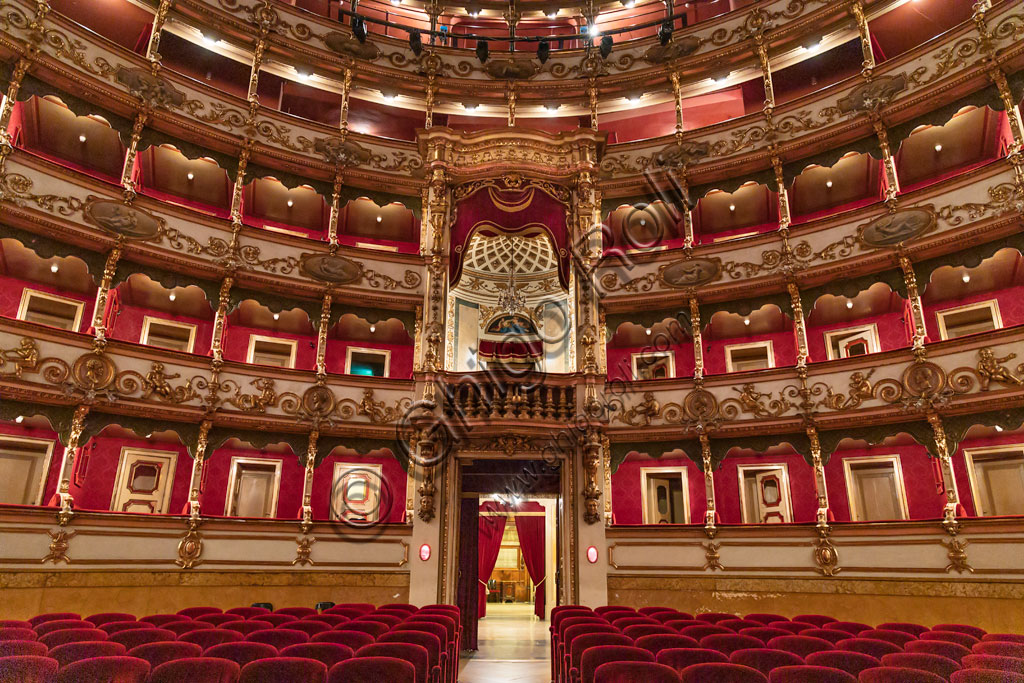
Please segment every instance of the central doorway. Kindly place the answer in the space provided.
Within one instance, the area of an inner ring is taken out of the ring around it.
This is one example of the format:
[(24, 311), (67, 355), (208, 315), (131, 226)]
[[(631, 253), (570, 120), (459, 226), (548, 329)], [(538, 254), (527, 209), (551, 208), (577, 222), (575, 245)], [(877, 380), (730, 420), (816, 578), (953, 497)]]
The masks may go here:
[(490, 614), (521, 613), (534, 621), (544, 621), (558, 598), (561, 578), (558, 559), (561, 555), (562, 502), (561, 498), (562, 466), (541, 460), (482, 459), (461, 461), (461, 491), (457, 559), (456, 601), (463, 614), (463, 649), (477, 650), (480, 621)]

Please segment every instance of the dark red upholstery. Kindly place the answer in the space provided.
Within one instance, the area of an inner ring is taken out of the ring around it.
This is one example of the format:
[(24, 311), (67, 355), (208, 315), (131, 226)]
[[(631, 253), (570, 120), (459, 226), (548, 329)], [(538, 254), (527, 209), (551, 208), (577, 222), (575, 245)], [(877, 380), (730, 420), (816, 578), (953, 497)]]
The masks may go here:
[(185, 633), (200, 630), (215, 629), (215, 625), (205, 622), (198, 622), (189, 620), (189, 621), (172, 622), (163, 624), (160, 628), (168, 630), (179, 636)]
[(32, 628), (16, 628), (10, 627), (8, 628), (0, 628), (0, 641), (17, 640), (37, 640), (38, 638), (37, 634)]
[(328, 668), (324, 663), (316, 660), (280, 656), (275, 658), (254, 661), (244, 666), (238, 679), (239, 683), (326, 683)]
[(253, 632), (245, 636), (245, 640), (249, 642), (263, 643), (268, 644), (278, 649), (299, 643), (308, 642), (309, 637), (305, 632), (284, 628), (273, 629)]
[(127, 654), (126, 648), (120, 643), (105, 641), (82, 641), (63, 644), (50, 649), (47, 656), (55, 658), (62, 667), (79, 660), (97, 657), (119, 656)]
[(361, 631), (369, 634), (375, 639), (390, 630), (389, 626), (383, 623), (371, 621), (355, 620), (344, 624), (344, 630), (349, 631)]
[(682, 620), (694, 620), (692, 615), (676, 611), (670, 611), (666, 612), (659, 612), (646, 615), (660, 623), (669, 623), (667, 622)]
[(39, 642), (43, 643), (50, 649), (59, 645), (72, 642), (91, 641), (104, 641), (108, 640), (108, 635), (103, 631), (98, 629), (78, 628), (52, 632), (44, 635), (39, 638)]
[(819, 638), (814, 638), (796, 635), (791, 636), (783, 636), (771, 639), (767, 644), (768, 648), (783, 650), (805, 658), (810, 654), (814, 652), (836, 649), (833, 643)]
[(764, 648), (741, 649), (730, 654), (729, 659), (731, 663), (742, 665), (755, 669), (766, 675), (776, 668), (783, 666), (795, 666), (804, 664), (804, 660), (797, 655), (783, 651)]
[(808, 623), (794, 620), (794, 621), (771, 622), (770, 627), (788, 631), (790, 633), (795, 635), (811, 629), (819, 628), (818, 626)]
[(836, 621), (825, 624), (823, 628), (827, 630), (837, 630), (846, 632), (856, 636), (860, 633), (872, 629), (870, 625), (858, 622), (842, 621)]
[(737, 633), (746, 628), (755, 628), (765, 625), (761, 622), (743, 619), (729, 619), (720, 621), (716, 625), (727, 628)]
[(933, 631), (922, 633), (919, 640), (939, 640), (949, 642), (953, 642), (969, 648), (980, 641), (978, 637), (964, 633), (949, 631)]
[(902, 622), (887, 622), (878, 625), (877, 628), (880, 629), (900, 631), (906, 632), (918, 637), (923, 633), (929, 630), (927, 627), (917, 624)]
[(960, 664), (965, 668), (972, 669), (989, 669), (1008, 672), (1024, 674), (1024, 660), (1018, 658), (990, 655), (971, 654), (963, 657)]
[(731, 613), (713, 612), (709, 612), (705, 613), (699, 613), (695, 615), (695, 618), (700, 621), (705, 621), (714, 624), (722, 621), (736, 619), (736, 615)]
[(372, 613), (374, 614), (365, 615), (353, 621), (362, 623), (363, 622), (377, 622), (392, 627), (404, 620), (405, 616), (400, 617), (392, 614), (382, 614)]
[(287, 623), (290, 623), (299, 619), (293, 615), (272, 613), (270, 614), (262, 614), (258, 616), (258, 621), (265, 622), (272, 624), (275, 628)]
[(92, 623), (79, 619), (61, 619), (50, 621), (34, 626), (34, 630), (38, 637), (58, 630), (75, 629), (88, 628), (86, 629), (96, 628)]
[(0, 657), (17, 656), (45, 656), (48, 650), (47, 646), (43, 643), (33, 640), (9, 640), (7, 641), (0, 641)]
[(903, 648), (909, 642), (918, 639), (915, 635), (902, 631), (883, 629), (870, 629), (859, 634), (857, 638), (866, 638), (890, 642)]
[(836, 649), (859, 652), (881, 659), (884, 655), (894, 653), (903, 652), (901, 647), (885, 641), (862, 638), (852, 638), (843, 640), (836, 644)]
[(139, 645), (146, 643), (168, 641), (176, 640), (176, 636), (172, 631), (165, 629), (151, 628), (153, 629), (136, 629), (118, 632), (110, 635), (109, 640), (123, 644), (127, 649), (131, 649)]
[(220, 658), (200, 657), (179, 659), (163, 663), (153, 669), (148, 683), (227, 683), (236, 683), (240, 674), (240, 668), (237, 663)]
[(90, 622), (96, 627), (100, 627), (106, 624), (114, 622), (137, 622), (135, 615), (124, 613), (114, 613), (101, 613), (88, 616), (83, 620)]
[(384, 610), (401, 611), (411, 614), (418, 611), (419, 608), (414, 605), (407, 603), (388, 603), (390, 604), (385, 604), (378, 607), (378, 611)]
[(600, 645), (588, 648), (582, 653), (579, 666), (580, 676), (579, 680), (583, 683), (594, 683), (596, 669), (605, 663), (630, 661), (641, 662), (654, 662), (654, 655), (645, 649), (624, 645)]
[(834, 644), (846, 639), (850, 638), (850, 634), (844, 631), (834, 630), (830, 630), (822, 628), (813, 628), (801, 632), (799, 635), (807, 637), (819, 638), (834, 643)]
[(212, 614), (202, 615), (194, 618), (195, 621), (209, 623), (215, 626), (220, 626), (226, 623), (234, 622), (243, 620), (242, 616), (235, 614)]
[(753, 613), (745, 616), (744, 619), (751, 621), (755, 621), (762, 625), (768, 625), (776, 621), (789, 621), (785, 616), (768, 613)]
[(1024, 683), (1024, 674), (997, 671), (985, 669), (966, 669), (953, 673), (950, 679), (951, 683)]
[(679, 675), (673, 668), (652, 662), (606, 662), (596, 669), (594, 677), (594, 683), (682, 683)]
[(959, 661), (966, 655), (970, 654), (970, 649), (962, 645), (945, 641), (931, 640), (916, 640), (908, 643), (904, 648), (904, 652), (933, 654), (947, 657), (955, 661)]
[(349, 618), (341, 615), (331, 614), (319, 614), (303, 618), (301, 621), (313, 621), (327, 624), (328, 625), (333, 628), (349, 621)]
[(806, 663), (811, 665), (828, 667), (842, 670), (856, 676), (863, 670), (880, 666), (881, 663), (879, 659), (863, 653), (847, 651), (835, 650), (812, 653), (806, 657)]
[(350, 658), (355, 654), (352, 648), (341, 644), (321, 642), (323, 643), (303, 643), (286, 647), (279, 652), (280, 656), (313, 659), (324, 663), (329, 669), (339, 662)]
[(193, 619), (204, 615), (222, 613), (221, 608), (202, 606), (190, 607), (178, 611), (177, 614), (183, 616)]
[(272, 629), (274, 628), (273, 624), (262, 620), (245, 620), (226, 623), (219, 627), (219, 629), (233, 631), (243, 635), (247, 635), (256, 631)]
[(984, 629), (975, 626), (962, 624), (948, 623), (935, 625), (931, 631), (941, 631), (963, 633), (974, 637), (980, 639), (987, 633)]
[(399, 643), (416, 644), (427, 650), (430, 670), (434, 680), (440, 680), (447, 660), (446, 653), (443, 652), (441, 641), (438, 637), (432, 634), (420, 631), (405, 631), (393, 630), (379, 636), (377, 643)]
[(796, 666), (786, 666), (774, 669), (769, 676), (769, 683), (857, 683), (857, 677), (838, 669), (808, 665), (798, 665)]
[(695, 639), (699, 641), (706, 636), (718, 634), (729, 635), (735, 635), (735, 633), (729, 629), (711, 624), (706, 625), (690, 626), (680, 629), (681, 634)]
[(356, 650), (364, 646), (375, 642), (375, 638), (371, 635), (367, 633), (359, 631), (335, 630), (314, 635), (310, 642), (319, 643), (317, 642), (334, 643), (344, 645)]
[(707, 622), (702, 622), (695, 619), (681, 619), (677, 620), (672, 620), (667, 622), (663, 622), (666, 626), (680, 631), (684, 628), (695, 626), (707, 626)]
[(725, 663), (729, 661), (725, 655), (715, 650), (684, 648), (667, 648), (661, 650), (656, 656), (656, 661), (671, 667), (680, 672), (690, 666), (705, 663)]
[(111, 621), (97, 627), (109, 634), (121, 631), (144, 628), (154, 628), (154, 625), (148, 622), (136, 621)]
[(259, 615), (268, 614), (272, 611), (264, 607), (249, 607), (239, 607), (231, 608), (225, 611), (225, 614), (232, 614), (241, 616), (244, 619), (250, 619)]
[(975, 654), (981, 654), (1008, 657), (1012, 657), (1024, 659), (1024, 643), (989, 641), (983, 641), (972, 646), (972, 652)]
[(793, 635), (788, 631), (767, 626), (758, 626), (760, 627), (744, 628), (738, 634), (755, 638), (765, 643), (773, 638), (783, 636)]
[(137, 646), (128, 651), (128, 655), (147, 660), (154, 669), (160, 665), (173, 660), (201, 657), (203, 650), (199, 645), (178, 641), (173, 642), (161, 642), (149, 643)]
[(43, 623), (59, 620), (81, 620), (81, 615), (76, 613), (64, 612), (59, 613), (48, 613), (32, 617), (29, 621), (33, 628), (38, 626)]
[(860, 674), (858, 679), (860, 683), (945, 683), (945, 679), (933, 673), (912, 669), (883, 666), (865, 670)]
[(59, 665), (56, 660), (47, 657), (28, 655), (10, 656), (0, 658), (0, 683), (50, 683), (51, 679), (57, 672)]
[(591, 647), (602, 645), (632, 646), (632, 640), (620, 633), (582, 633), (566, 641), (566, 655), (563, 659), (563, 680), (568, 681), (578, 679), (580, 661), (584, 652)]
[(354, 619), (366, 613), (362, 610), (357, 608), (352, 608), (346, 607), (336, 606), (324, 611), (322, 614), (343, 616), (349, 619)]
[(423, 646), (408, 643), (375, 643), (363, 647), (356, 651), (356, 657), (379, 657), (399, 659), (410, 663), (414, 666), (415, 676), (415, 683), (429, 683), (430, 677), (429, 654)]
[(680, 635), (675, 630), (663, 625), (645, 624), (634, 624), (626, 627), (622, 629), (623, 633), (634, 640), (645, 636), (661, 634), (666, 635)]
[(600, 616), (603, 616), (609, 613), (616, 612), (636, 612), (635, 608), (619, 605), (607, 605), (605, 606), (600, 606), (593, 609), (594, 613)]
[(829, 623), (835, 622), (838, 620), (833, 617), (825, 615), (811, 614), (803, 614), (792, 617), (792, 621), (806, 623), (821, 627)]
[(939, 675), (948, 680), (951, 674), (961, 668), (959, 663), (951, 659), (937, 655), (918, 653), (907, 653), (903, 652), (886, 655), (881, 658), (882, 666), (910, 668), (931, 672)]
[(635, 639), (634, 645), (646, 649), (656, 656), (662, 650), (668, 648), (699, 648), (700, 646), (697, 640), (678, 634), (655, 634), (640, 637)]
[(184, 634), (179, 637), (179, 641), (197, 644), (204, 649), (227, 642), (237, 642), (243, 640), (243, 635), (235, 631), (216, 628), (218, 629), (207, 629), (194, 631)]
[(30, 622), (21, 620), (0, 620), (0, 629), (9, 628), (17, 628), (32, 629), (32, 625)]
[(93, 658), (77, 661), (62, 668), (54, 679), (52, 683), (145, 683), (151, 669), (149, 663), (145, 660), (128, 656), (114, 656)]
[(728, 663), (703, 663), (690, 666), (680, 672), (681, 682), (686, 683), (768, 683), (768, 678), (758, 671), (749, 667)]
[(1024, 643), (1024, 634), (987, 633), (982, 638), (983, 642), (995, 641), (1002, 642), (1011, 642)]
[(672, 608), (656, 606), (646, 606), (638, 609), (637, 611), (640, 615), (653, 617), (653, 615), (660, 613), (670, 613), (677, 614), (678, 612)]
[(155, 614), (139, 618), (138, 621), (141, 622), (149, 623), (154, 626), (162, 627), (166, 624), (178, 622), (179, 623), (190, 623), (190, 618), (175, 614)]
[(256, 660), (276, 657), (278, 653), (277, 648), (265, 643), (244, 642), (226, 643), (211, 647), (202, 654), (206, 657), (216, 657), (230, 660), (242, 666)]
[(735, 634), (714, 634), (705, 637), (700, 640), (701, 648), (717, 650), (728, 656), (738, 650), (757, 648), (762, 648), (763, 642), (756, 638)]
[(317, 614), (315, 609), (307, 607), (286, 607), (275, 610), (273, 614), (280, 614), (300, 618)]
[(301, 631), (311, 637), (315, 634), (331, 630), (331, 626), (322, 622), (301, 620), (289, 622), (278, 628)]
[(340, 662), (329, 671), (328, 683), (377, 683), (382, 680), (391, 683), (417, 683), (415, 666), (411, 663), (395, 657), (373, 656), (366, 656)]

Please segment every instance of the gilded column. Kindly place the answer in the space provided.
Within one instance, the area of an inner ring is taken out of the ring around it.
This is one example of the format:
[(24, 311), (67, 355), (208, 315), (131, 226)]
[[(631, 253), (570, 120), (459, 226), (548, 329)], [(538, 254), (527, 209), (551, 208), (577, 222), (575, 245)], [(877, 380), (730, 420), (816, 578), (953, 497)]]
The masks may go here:
[(717, 532), (716, 527), (716, 508), (714, 482), (710, 444), (707, 434), (703, 429), (699, 429), (698, 433), (701, 449), (701, 460), (705, 483), (706, 505), (704, 520), (705, 533), (709, 538), (713, 538)]
[(797, 368), (806, 368), (809, 358), (809, 348), (807, 334), (806, 323), (803, 312), (801, 295), (797, 283), (792, 280), (787, 283), (787, 289), (790, 296), (792, 313), (794, 322), (794, 327), (797, 346)]
[(804, 427), (810, 443), (810, 452), (814, 474), (817, 510), (816, 511), (816, 522), (819, 526), (828, 524), (828, 517), (829, 505), (827, 487), (824, 470), (822, 454), (818, 432), (816, 427), (812, 422)]
[(29, 26), (31, 30), (28, 44), (22, 46), (22, 53), (15, 63), (9, 79), (7, 92), (0, 108), (0, 173), (2, 173), (7, 157), (14, 151), (7, 131), (20, 88), (44, 38), (43, 23), (50, 10), (49, 2), (38, 0), (36, 4), (36, 12)]
[(610, 527), (613, 522), (612, 488), (611, 483), (611, 454), (610, 441), (606, 434), (601, 436), (601, 444), (603, 456), (604, 490), (605, 503), (604, 510), (605, 526)]
[(201, 513), (201, 497), (203, 472), (208, 448), (208, 437), (212, 424), (211, 419), (204, 419), (200, 425), (191, 473), (188, 505), (190, 519), (198, 519)]
[[(449, 205), (449, 191), (447, 174), (442, 166), (437, 166), (432, 169), (427, 190), (427, 202), (424, 208), (424, 225), (429, 226), (430, 238), (427, 260), (425, 297), (423, 308), (424, 317), (423, 330), (425, 337), (423, 345), (423, 371), (431, 375), (445, 368), (444, 350), (445, 346), (445, 306), (446, 275), (443, 261), (444, 245), (447, 228)], [(433, 383), (429, 377), (424, 390), (432, 395)]]
[(600, 500), (602, 487), (598, 479), (598, 470), (601, 460), (602, 446), (599, 432), (595, 429), (590, 429), (587, 433), (583, 447), (583, 456), (582, 461), (584, 480), (584, 484), (582, 492), (585, 508), (583, 517), (586, 524), (595, 524), (603, 518), (600, 511)]
[(588, 96), (590, 111), (591, 127), (594, 131), (598, 131), (598, 93), (596, 76), (591, 75), (588, 80)]
[(313, 512), (311, 503), (313, 486), (313, 478), (317, 455), (317, 446), (319, 435), (318, 425), (314, 424), (309, 433), (305, 458), (303, 488), (301, 511), (301, 521), (300, 526), (303, 534), (308, 534), (313, 522)]
[(338, 234), (341, 206), (341, 193), (343, 185), (343, 169), (338, 168), (335, 174), (332, 193), (331, 207), (328, 228), (328, 241), (333, 251), (338, 245)]
[(957, 486), (952, 466), (952, 459), (948, 449), (948, 444), (941, 417), (934, 410), (929, 410), (926, 415), (927, 419), (933, 430), (946, 499), (943, 510), (943, 525), (951, 534), (955, 531), (958, 525), (956, 518), (960, 504)]
[(230, 291), (233, 285), (234, 279), (233, 273), (229, 273), (223, 280), (219, 291), (218, 304), (216, 310), (211, 342), (211, 354), (215, 363), (221, 363), (223, 360), (223, 353), (222, 346), (227, 314), (230, 303)]
[(907, 291), (908, 299), (910, 303), (914, 329), (912, 343), (912, 348), (916, 357), (922, 360), (925, 353), (925, 339), (927, 335), (922, 303), (919, 295), (917, 282), (912, 263), (906, 255), (900, 253), (898, 258)]
[(174, 4), (174, 0), (161, 0), (154, 17), (151, 33), (146, 53), (146, 58), (151, 61), (157, 62), (160, 60), (159, 49), (162, 31), (168, 15), (169, 11)]
[(342, 80), (341, 95), (342, 99), (341, 102), (339, 128), (342, 139), (346, 138), (349, 131), (349, 125), (348, 121), (349, 107), (353, 74), (350, 66), (346, 66)]
[(137, 197), (136, 188), (133, 176), (138, 149), (142, 134), (150, 115), (149, 104), (142, 102), (133, 122), (132, 130), (122, 170), (121, 182), (123, 199), (126, 204), (130, 204)]
[(122, 252), (123, 244), (123, 236), (118, 236), (117, 241), (107, 256), (101, 281), (96, 296), (93, 318), (94, 341), (93, 343), (94, 349), (102, 349), (106, 342), (106, 306), (110, 290)]
[(321, 312), (318, 329), (316, 356), (316, 371), (318, 383), (324, 381), (326, 377), (326, 358), (328, 334), (328, 327), (330, 323), (332, 297), (329, 290), (325, 290), (322, 300)]
[(425, 120), (424, 129), (430, 129), (433, 124), (433, 111), (435, 100), (435, 93), (437, 69), (440, 61), (433, 52), (430, 52), (424, 61), (425, 65), (426, 82), (425, 89)]
[(422, 433), (416, 436), (416, 446), (418, 458), (414, 458), (414, 462), (420, 463), (421, 481), (418, 491), (420, 498), (418, 517), (426, 523), (434, 519), (437, 490), (435, 482), (435, 450), (437, 446), (428, 434)]
[(517, 98), (516, 87), (514, 81), (509, 81), (507, 85), (507, 97), (508, 111), (507, 124), (510, 128), (515, 126), (516, 120), (516, 114)]
[(862, 65), (862, 74), (871, 74), (876, 66), (876, 62), (871, 41), (870, 28), (864, 11), (863, 0), (855, 0), (851, 6), (851, 11), (856, 21), (858, 29), (863, 58)]
[(575, 182), (573, 243), (577, 252), (573, 260), (579, 264), (579, 268), (573, 268), (577, 292), (577, 310), (579, 330), (578, 339), (578, 369), (586, 375), (598, 375), (600, 371), (596, 346), (599, 338), (597, 326), (599, 313), (598, 302), (592, 279), (600, 256), (600, 231), (591, 228), (600, 225), (600, 196), (590, 169), (584, 169), (577, 173)]
[(57, 516), (62, 526), (66, 525), (70, 520), (74, 503), (73, 497), (70, 492), (71, 477), (74, 466), (75, 456), (79, 447), (79, 443), (84, 427), (84, 421), (90, 410), (90, 405), (81, 402), (76, 408), (73, 416), (67, 444), (65, 444), (60, 470), (60, 476), (58, 488), (58, 495), (60, 510)]
[(702, 336), (699, 303), (695, 297), (691, 297), (689, 300), (691, 331), (693, 342), (695, 364), (694, 371), (694, 379), (699, 387), (703, 382), (703, 374), (704, 370)]

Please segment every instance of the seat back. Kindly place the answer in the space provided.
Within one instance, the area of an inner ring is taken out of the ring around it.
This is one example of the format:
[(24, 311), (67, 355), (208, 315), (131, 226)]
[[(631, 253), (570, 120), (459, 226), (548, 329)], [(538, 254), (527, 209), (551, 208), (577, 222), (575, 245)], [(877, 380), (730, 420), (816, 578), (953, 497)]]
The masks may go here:
[(682, 683), (679, 675), (675, 670), (668, 666), (651, 662), (630, 661), (626, 662), (615, 661), (602, 664), (595, 670), (594, 683)]
[(899, 667), (890, 667), (882, 666), (865, 670), (860, 673), (858, 679), (859, 683), (945, 683), (945, 679), (934, 673)]
[(880, 666), (881, 662), (878, 658), (863, 653), (848, 651), (834, 650), (811, 653), (806, 658), (806, 663), (811, 665), (828, 667), (845, 671), (857, 677), (862, 670)]
[(363, 647), (356, 651), (355, 658), (372, 657), (381, 657), (399, 659), (410, 663), (414, 666), (415, 678), (415, 683), (428, 683), (430, 676), (429, 654), (424, 647), (410, 643), (388, 642), (386, 643), (375, 643)]
[(594, 683), (596, 669), (601, 665), (608, 662), (636, 661), (643, 662), (654, 662), (654, 656), (648, 651), (641, 648), (625, 645), (599, 645), (587, 649), (582, 655), (579, 668), (580, 672), (580, 682), (585, 683)]
[(883, 666), (910, 668), (935, 673), (947, 680), (953, 672), (961, 669), (961, 665), (957, 661), (938, 655), (919, 653), (909, 653), (902, 652), (885, 655), (880, 659)]
[(154, 667), (150, 676), (148, 683), (180, 683), (184, 681), (191, 683), (236, 683), (240, 674), (240, 668), (238, 664), (227, 659), (204, 657), (192, 657), (178, 659), (166, 662)]
[(197, 606), (183, 609), (178, 611), (177, 614), (191, 619), (204, 615), (222, 613), (220, 608), (208, 606)]
[(680, 634), (653, 634), (637, 637), (634, 641), (634, 645), (646, 649), (656, 656), (661, 650), (669, 648), (700, 648), (699, 644), (696, 640)]
[(76, 613), (64, 612), (57, 613), (47, 613), (34, 616), (28, 620), (31, 626), (34, 628), (45, 622), (60, 620), (81, 620), (81, 615)]
[(84, 628), (77, 628), (52, 632), (44, 635), (39, 638), (39, 642), (41, 642), (51, 649), (59, 645), (72, 642), (91, 641), (104, 641), (108, 640), (107, 634), (103, 631), (98, 629)]
[(286, 628), (277, 628), (268, 630), (256, 631), (245, 636), (245, 640), (249, 642), (263, 643), (268, 644), (278, 649), (299, 643), (308, 642), (309, 637), (305, 632)]
[(808, 665), (798, 665), (794, 666), (784, 666), (773, 670), (770, 675), (770, 682), (775, 683), (857, 683), (857, 677), (838, 669)]
[(387, 681), (391, 683), (417, 683), (415, 666), (410, 662), (395, 657), (375, 656), (360, 656), (360, 657), (343, 661), (331, 668), (328, 678), (328, 683), (375, 683), (379, 681)]
[(279, 656), (275, 658), (253, 661), (243, 667), (238, 679), (239, 683), (326, 683), (328, 671), (328, 667), (321, 661), (301, 658)]
[(276, 657), (278, 653), (277, 648), (265, 643), (250, 642), (242, 641), (243, 642), (225, 643), (211, 647), (202, 653), (206, 657), (216, 657), (230, 660), (242, 666), (254, 661), (261, 659)]
[(804, 659), (794, 654), (778, 650), (773, 650), (765, 648), (752, 648), (734, 651), (728, 658), (731, 663), (743, 665), (757, 670), (768, 676), (772, 670), (779, 667), (800, 665), (804, 664)]
[(200, 657), (204, 649), (195, 643), (177, 642), (159, 642), (149, 643), (137, 646), (128, 651), (128, 655), (147, 660), (154, 669), (164, 663), (175, 660)]
[(314, 635), (309, 642), (320, 643), (318, 642), (341, 644), (356, 650), (375, 641), (373, 636), (364, 632), (358, 631), (334, 630)]
[(204, 649), (227, 642), (237, 642), (243, 640), (244, 636), (235, 630), (217, 629), (198, 630), (183, 634), (179, 637), (179, 641), (184, 642), (197, 644)]
[(840, 641), (836, 645), (836, 649), (859, 652), (881, 659), (884, 655), (903, 651), (901, 647), (889, 642), (864, 638), (852, 638)]
[(768, 648), (783, 650), (805, 658), (812, 653), (822, 651), (836, 649), (832, 642), (818, 638), (814, 638), (794, 635), (792, 636), (783, 636), (771, 639), (767, 644)]
[(699, 648), (665, 648), (658, 652), (656, 658), (657, 662), (671, 667), (680, 672), (693, 665), (707, 663), (723, 663), (728, 662), (728, 658), (723, 654), (717, 651)]
[(71, 663), (60, 669), (57, 676), (53, 679), (54, 683), (145, 683), (150, 673), (150, 664), (145, 660), (129, 656), (105, 656), (86, 659)]
[(31, 655), (15, 655), (0, 658), (0, 683), (49, 683), (57, 672), (59, 665), (56, 660), (48, 657)]
[(47, 655), (57, 660), (61, 667), (80, 660), (96, 657), (119, 656), (127, 654), (127, 650), (122, 644), (108, 641), (83, 641), (67, 643), (51, 648)]
[(744, 666), (726, 662), (724, 663), (706, 663), (694, 664), (680, 672), (680, 676), (683, 683), (768, 683), (768, 678), (758, 671)]
[(763, 644), (759, 639), (748, 636), (736, 634), (712, 634), (701, 639), (700, 644), (702, 648), (713, 649), (721, 652), (727, 656), (738, 650), (757, 648), (762, 648)]
[(175, 635), (172, 631), (165, 629), (154, 628), (150, 629), (134, 629), (125, 631), (121, 631), (110, 635), (109, 640), (123, 644), (127, 649), (131, 649), (139, 645), (152, 642), (173, 641), (177, 639)]
[(8, 640), (6, 641), (0, 641), (0, 657), (21, 656), (45, 656), (48, 650), (47, 646), (40, 642), (33, 640)]
[(99, 627), (112, 622), (137, 622), (136, 618), (133, 614), (112, 612), (110, 613), (101, 613), (88, 616), (84, 620), (93, 624), (94, 626)]
[(284, 657), (294, 657), (312, 659), (323, 662), (329, 669), (339, 662), (351, 658), (354, 654), (353, 649), (345, 645), (324, 642), (316, 643), (311, 642), (289, 646), (281, 650), (279, 654)]

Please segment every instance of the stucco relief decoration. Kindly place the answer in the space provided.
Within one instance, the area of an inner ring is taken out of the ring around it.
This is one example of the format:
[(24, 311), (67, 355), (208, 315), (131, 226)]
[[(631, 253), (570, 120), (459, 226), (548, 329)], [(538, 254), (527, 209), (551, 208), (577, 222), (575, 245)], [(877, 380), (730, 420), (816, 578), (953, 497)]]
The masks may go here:
[(656, 45), (649, 48), (643, 53), (643, 58), (646, 62), (657, 65), (669, 63), (693, 55), (701, 46), (704, 40), (698, 35), (687, 35), (674, 39), (666, 45)]
[(227, 380), (221, 384), (228, 392), (233, 385), (235, 393), (226, 399), (227, 403), (239, 410), (246, 413), (264, 414), (269, 407), (277, 407), (280, 398), (275, 389), (275, 381), (269, 378), (259, 377), (250, 382), (251, 386), (255, 387), (256, 391), (252, 393), (244, 392), (242, 386), (231, 380)]
[(411, 405), (411, 399), (407, 397), (397, 400), (394, 406), (389, 406), (383, 401), (374, 401), (374, 389), (364, 389), (363, 397), (359, 402), (346, 398), (339, 401), (337, 411), (342, 418), (348, 420), (358, 416), (365, 417), (373, 424), (385, 424), (397, 422), (405, 413)]
[(364, 281), (371, 287), (392, 290), (400, 287), (406, 289), (415, 289), (421, 284), (422, 276), (414, 271), (406, 270), (402, 282), (364, 267), (361, 263), (333, 254), (302, 254), (299, 268), (302, 274), (325, 283), (336, 285), (346, 285), (357, 284)]
[(711, 154), (711, 149), (709, 143), (701, 141), (682, 140), (674, 142), (656, 153), (653, 157), (653, 164), (658, 167), (675, 169), (684, 168), (702, 160)]
[[(188, 99), (185, 93), (179, 90), (167, 79), (146, 69), (139, 67), (127, 67), (120, 64), (115, 71), (115, 79), (131, 93), (152, 108), (178, 109), (186, 105)], [(195, 110), (202, 107), (202, 103), (197, 103), (198, 107), (194, 105), (189, 109)]]
[(894, 246), (909, 241), (929, 232), (935, 228), (937, 222), (935, 212), (930, 208), (918, 207), (900, 210), (882, 216), (857, 228), (857, 238), (864, 248), (874, 248)]
[(956, 377), (961, 378), (961, 382), (965, 382), (972, 378), (976, 378), (980, 386), (981, 391), (988, 391), (993, 384), (1011, 387), (1024, 385), (1024, 363), (1018, 363), (1014, 370), (1005, 365), (1017, 358), (1017, 353), (1009, 353), (1004, 356), (999, 356), (992, 348), (984, 347), (977, 352), (977, 363), (975, 368), (958, 368), (952, 373)]
[(35, 372), (39, 365), (39, 356), (38, 347), (33, 339), (26, 337), (21, 339), (18, 346), (8, 349), (0, 349), (0, 378), (22, 378), (23, 374)]
[(301, 419), (309, 420), (315, 423), (327, 422), (331, 421), (331, 415), (337, 407), (337, 400), (333, 392), (325, 386), (315, 385), (308, 388), (301, 397), (290, 392), (282, 393), (280, 403), (282, 411), (286, 414), (295, 416)]
[(307, 151), (311, 150), (322, 157), (327, 163), (341, 167), (361, 165), (370, 161), (372, 154), (369, 150), (351, 141), (340, 137), (318, 138), (311, 141), (300, 136), (299, 141)]
[(721, 276), (722, 264), (719, 258), (694, 258), (679, 260), (660, 267), (657, 274), (659, 283), (666, 287), (681, 289), (693, 287), (708, 283), (716, 280)]
[(952, 226), (962, 225), (966, 220), (974, 221), (990, 214), (998, 215), (1017, 214), (1024, 214), (1024, 188), (1012, 183), (1003, 183), (987, 189), (990, 200), (986, 202), (970, 202), (958, 205), (949, 205), (936, 210), (937, 217)]
[(317, 36), (330, 50), (343, 57), (348, 57), (372, 62), (380, 58), (381, 52), (377, 45), (369, 41), (361, 43), (350, 34), (334, 31)]
[[(836, 110), (839, 115), (850, 116), (875, 110), (888, 104), (894, 97), (907, 89), (907, 78), (906, 74), (876, 76), (871, 81), (857, 86), (846, 95), (838, 100)], [(831, 111), (826, 109), (823, 113)]]
[(816, 251), (808, 241), (802, 240), (791, 248), (771, 249), (762, 251), (760, 263), (728, 261), (722, 266), (722, 270), (734, 279), (749, 278), (765, 273), (779, 271), (790, 274), (807, 267), (818, 261), (831, 261), (851, 255), (857, 238), (845, 236)]
[(641, 401), (627, 408), (622, 403), (611, 406), (612, 412), (616, 413), (613, 420), (635, 427), (646, 427), (659, 420), (665, 424), (676, 424), (707, 429), (716, 427), (722, 418), (722, 414), (718, 400), (714, 394), (702, 388), (695, 388), (686, 394), (681, 403), (671, 402), (662, 405), (656, 398), (653, 392), (645, 392)]
[(122, 236), (130, 240), (150, 240), (160, 235), (166, 225), (166, 221), (136, 207), (112, 200), (93, 199), (85, 205), (84, 212), (87, 221), (110, 233)]
[(499, 80), (527, 80), (538, 74), (541, 70), (540, 64), (532, 60), (516, 59), (498, 59), (489, 61), (483, 65), (484, 71), (493, 78)]

